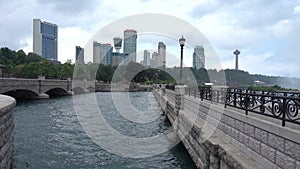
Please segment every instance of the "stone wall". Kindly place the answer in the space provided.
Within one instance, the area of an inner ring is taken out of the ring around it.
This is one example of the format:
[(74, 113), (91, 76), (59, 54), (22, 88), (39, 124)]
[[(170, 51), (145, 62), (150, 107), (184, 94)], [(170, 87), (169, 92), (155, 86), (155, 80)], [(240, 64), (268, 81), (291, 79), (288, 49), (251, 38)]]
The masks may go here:
[(16, 104), (16, 101), (12, 98), (7, 96), (1, 95), (0, 96), (0, 168), (3, 169), (12, 169), (13, 167), (13, 134), (14, 126), (13, 113), (12, 111)]
[[(163, 110), (177, 131), (178, 134), (194, 161), (198, 168), (226, 168), (264, 168), (269, 169), (273, 168), (284, 169), (300, 169), (300, 134), (299, 130), (295, 130), (287, 127), (283, 127), (275, 123), (262, 119), (257, 116), (246, 115), (238, 110), (230, 108), (224, 108), (224, 105), (211, 104), (211, 102), (201, 101), (197, 98), (186, 96), (184, 98), (184, 109), (180, 110), (176, 109), (176, 93), (168, 90), (164, 94), (158, 90), (153, 92), (160, 103)], [(206, 129), (212, 129), (211, 133)], [(194, 118), (190, 118), (194, 115)]]

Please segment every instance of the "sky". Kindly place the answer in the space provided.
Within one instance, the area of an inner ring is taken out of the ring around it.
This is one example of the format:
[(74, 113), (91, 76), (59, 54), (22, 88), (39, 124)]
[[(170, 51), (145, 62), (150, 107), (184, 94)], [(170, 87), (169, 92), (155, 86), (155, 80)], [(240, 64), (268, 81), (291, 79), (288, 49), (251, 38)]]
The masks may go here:
[[(253, 74), (259, 74), (279, 76), (300, 77), (300, 60), (299, 56), (300, 50), (300, 0), (250, 0), (246, 1), (234, 0), (174, 0), (170, 1), (154, 0), (84, 0), (9, 0), (11, 1), (0, 0), (0, 47), (8, 47), (14, 50), (22, 49), (26, 52), (32, 52), (32, 19), (39, 18), (43, 21), (54, 23), (58, 25), (58, 60), (64, 62), (69, 59), (75, 60), (75, 46), (80, 46), (84, 47), (99, 30), (116, 21), (129, 16), (146, 13), (154, 13), (163, 14), (175, 17), (188, 23), (195, 27), (205, 36), (216, 53), (223, 69), (234, 69), (235, 63), (234, 50), (237, 49), (241, 51), (239, 58), (239, 68)], [(138, 36), (138, 47), (137, 52), (140, 53), (145, 49), (151, 49), (156, 50), (159, 41), (163, 41), (167, 46), (167, 66), (179, 66), (179, 47), (177, 37), (168, 37), (155, 34), (145, 35)], [(194, 44), (189, 46), (191, 39), (186, 38), (187, 46), (184, 52), (184, 65), (188, 66), (192, 66), (192, 55)], [(123, 37), (123, 31), (115, 32), (115, 36)], [(150, 24), (155, 26), (156, 20), (148, 20)], [(182, 32), (183, 35), (188, 34), (188, 32)], [(108, 43), (112, 43), (112, 38)], [(139, 56), (137, 60), (142, 60)], [(85, 61), (92, 61), (88, 59)]]

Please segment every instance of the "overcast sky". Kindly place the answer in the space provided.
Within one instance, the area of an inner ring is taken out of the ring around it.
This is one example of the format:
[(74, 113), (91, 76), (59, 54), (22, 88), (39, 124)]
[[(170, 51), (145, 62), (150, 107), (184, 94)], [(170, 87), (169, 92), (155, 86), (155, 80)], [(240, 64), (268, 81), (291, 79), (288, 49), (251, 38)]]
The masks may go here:
[[(75, 46), (79, 45), (84, 47), (94, 34), (102, 28), (115, 21), (131, 15), (146, 13), (157, 13), (170, 15), (176, 17), (189, 23), (196, 27), (208, 40), (215, 50), (224, 69), (229, 68), (234, 69), (234, 55), (232, 54), (235, 49), (239, 49), (241, 52), (239, 65), (240, 69), (256, 74), (277, 75), (293, 77), (300, 77), (300, 60), (299, 56), (300, 52), (300, 0), (249, 0), (245, 1), (233, 0), (174, 0), (170, 1), (154, 0), (83, 0), (10, 0), (8, 1), (0, 0), (0, 20), (1, 24), (0, 29), (0, 47), (5, 46), (15, 50), (22, 49), (26, 52), (32, 52), (32, 18), (39, 18), (42, 20), (57, 24), (59, 28), (58, 47), (58, 59), (63, 62), (71, 58), (74, 63), (75, 51)], [(177, 41), (168, 40), (167, 38), (147, 35), (139, 38), (138, 53), (146, 48), (157, 48), (158, 41), (164, 41), (167, 46), (167, 51), (178, 57), (179, 46), (176, 46)], [(192, 66), (192, 61), (191, 50), (184, 53), (185, 59), (185, 65)], [(117, 32), (117, 36), (123, 36), (123, 32)], [(169, 66), (174, 66), (175, 62), (170, 61)], [(155, 25), (155, 20), (148, 21)]]

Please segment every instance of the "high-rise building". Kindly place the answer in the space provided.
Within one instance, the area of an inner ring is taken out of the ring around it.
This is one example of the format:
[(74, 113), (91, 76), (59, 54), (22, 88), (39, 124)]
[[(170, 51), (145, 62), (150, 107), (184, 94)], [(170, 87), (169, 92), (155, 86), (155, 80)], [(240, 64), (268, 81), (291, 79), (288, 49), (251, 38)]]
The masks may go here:
[(193, 59), (193, 67), (196, 69), (205, 68), (205, 61), (204, 48), (201, 46), (197, 46), (194, 48)]
[(150, 56), (150, 52), (148, 50), (144, 50), (144, 62), (143, 62), (145, 66), (149, 67), (150, 65), (151, 67), (150, 62), (150, 58), (151, 60)]
[(154, 67), (158, 67), (162, 66), (162, 64), (159, 54), (157, 52), (153, 52), (152, 54), (152, 58), (154, 62)]
[(102, 44), (95, 41), (93, 43), (93, 62), (96, 63), (107, 64), (111, 64), (112, 62), (111, 57), (113, 48), (112, 48), (111, 44)]
[(54, 24), (47, 22), (43, 22), (39, 19), (33, 19), (33, 52), (37, 54), (46, 59), (51, 60), (57, 61), (57, 42), (58, 36), (57, 31), (58, 33), (58, 28), (56, 24)]
[(129, 56), (129, 61), (136, 62), (136, 57), (137, 41), (137, 34), (136, 30), (128, 29), (124, 31), (124, 46), (123, 53), (127, 53)]
[(160, 57), (160, 61), (161, 63), (159, 64), (165, 67), (166, 65), (166, 46), (163, 42), (159, 42), (158, 45), (158, 53)]
[(155, 68), (156, 66), (155, 67), (155, 62), (153, 58), (151, 58), (150, 61), (150, 67)]
[(76, 55), (75, 56), (76, 64), (84, 64), (84, 49), (79, 46), (76, 46)]
[(128, 54), (126, 53), (112, 52), (111, 58), (112, 62), (111, 64), (114, 66), (117, 66), (121, 64), (127, 64), (128, 62)]

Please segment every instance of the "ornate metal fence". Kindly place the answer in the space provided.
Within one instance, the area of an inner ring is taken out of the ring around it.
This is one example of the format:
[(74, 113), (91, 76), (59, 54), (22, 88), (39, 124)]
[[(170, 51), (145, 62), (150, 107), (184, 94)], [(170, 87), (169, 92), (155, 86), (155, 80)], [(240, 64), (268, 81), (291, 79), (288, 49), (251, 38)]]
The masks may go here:
[(285, 123), (288, 122), (300, 125), (300, 93), (290, 92), (271, 92), (252, 90), (226, 88), (224, 88), (198, 87), (200, 88), (187, 88), (185, 93), (191, 96), (197, 97), (203, 100), (210, 100), (208, 101), (224, 104), (225, 108), (228, 106), (244, 110), (246, 115), (250, 112), (269, 117), (281, 120), (282, 122), (282, 126), (285, 126)]

